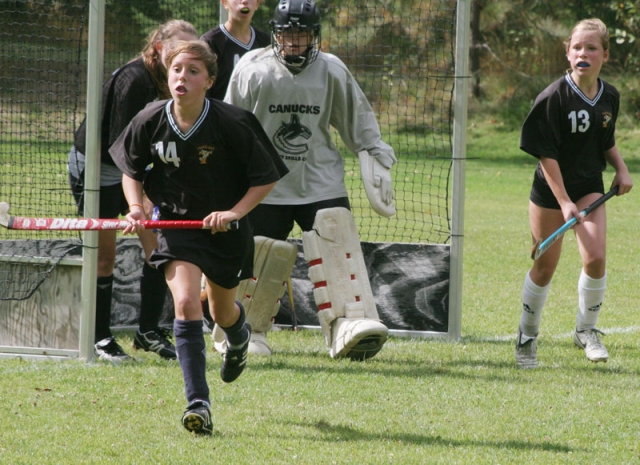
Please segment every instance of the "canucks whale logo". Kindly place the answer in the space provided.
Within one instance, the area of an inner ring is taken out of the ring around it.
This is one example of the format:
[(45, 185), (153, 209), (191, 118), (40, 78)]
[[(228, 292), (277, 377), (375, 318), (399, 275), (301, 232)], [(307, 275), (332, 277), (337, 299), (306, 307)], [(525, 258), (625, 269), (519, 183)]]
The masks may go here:
[(308, 150), (308, 146), (307, 142), (311, 137), (311, 132), (308, 128), (301, 124), (298, 115), (292, 114), (289, 122), (283, 122), (274, 135), (272, 140), (276, 148), (288, 154), (299, 155), (306, 153)]

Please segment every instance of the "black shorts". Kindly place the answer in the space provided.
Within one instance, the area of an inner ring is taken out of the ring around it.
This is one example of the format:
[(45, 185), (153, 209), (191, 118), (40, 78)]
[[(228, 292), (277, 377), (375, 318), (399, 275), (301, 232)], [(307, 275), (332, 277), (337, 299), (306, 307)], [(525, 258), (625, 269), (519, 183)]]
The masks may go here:
[(246, 219), (240, 220), (240, 229), (213, 234), (208, 229), (202, 230), (173, 230), (169, 229), (161, 230), (158, 234), (158, 248), (151, 254), (150, 263), (160, 269), (165, 264), (170, 261), (179, 260), (192, 263), (199, 267), (209, 280), (226, 289), (231, 289), (237, 286), (241, 280), (251, 278), (253, 274), (254, 242), (250, 224)]
[[(123, 191), (122, 184), (114, 184), (116, 185), (101, 186), (99, 192), (99, 214), (100, 218), (118, 218), (118, 216), (126, 214), (129, 208), (126, 198)], [(82, 180), (76, 178), (70, 174), (69, 177), (69, 182), (74, 199), (78, 208), (78, 214), (84, 217), (84, 185)]]
[[(530, 200), (536, 205), (543, 208), (555, 209), (559, 210), (560, 206), (556, 198), (547, 182), (534, 175), (534, 178), (530, 194)], [(564, 186), (570, 199), (575, 203), (580, 199), (585, 196), (592, 193), (604, 193), (604, 186), (602, 177), (585, 180), (580, 183)]]
[(347, 197), (344, 197), (307, 204), (299, 205), (282, 205), (260, 204), (249, 213), (249, 217), (255, 236), (263, 236), (279, 240), (286, 240), (293, 229), (295, 221), (303, 231), (308, 231), (312, 230), (317, 211), (327, 208), (338, 207), (343, 207), (350, 210), (350, 204)]

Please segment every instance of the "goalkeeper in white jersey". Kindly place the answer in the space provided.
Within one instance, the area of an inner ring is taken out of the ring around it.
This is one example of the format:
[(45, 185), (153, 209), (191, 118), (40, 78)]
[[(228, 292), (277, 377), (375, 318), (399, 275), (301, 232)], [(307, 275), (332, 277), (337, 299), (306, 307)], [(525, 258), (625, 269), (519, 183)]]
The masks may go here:
[[(397, 161), (392, 148), (382, 140), (380, 130), (370, 103), (344, 63), (334, 55), (320, 51), (321, 29), (319, 13), (313, 0), (281, 0), (275, 10), (274, 18), (271, 22), (271, 46), (247, 52), (234, 68), (224, 101), (251, 111), (256, 115), (289, 170), (289, 174), (280, 181), (250, 216), (255, 235), (285, 241), (296, 223), (308, 234), (324, 229), (322, 223), (342, 221), (342, 215), (346, 210), (348, 223), (353, 223), (344, 176), (344, 161), (331, 138), (330, 126), (335, 128), (348, 148), (359, 157), (366, 191), (375, 212), (388, 217), (395, 213), (390, 170)], [(320, 267), (311, 278), (316, 289), (319, 282), (329, 282), (322, 298), (314, 291), (320, 321), (331, 355), (335, 358), (365, 359), (376, 354), (387, 339), (388, 329), (379, 321), (355, 228), (345, 226), (339, 233), (346, 236), (343, 241), (358, 244), (354, 251), (346, 251), (347, 257), (356, 252), (358, 263), (345, 265), (351, 269), (358, 269), (358, 273), (347, 273), (347, 280), (361, 273), (362, 279), (345, 287), (355, 287), (354, 295), (346, 295), (341, 284), (333, 286)], [(272, 353), (265, 340), (270, 324), (254, 326), (253, 342), (263, 346), (254, 352), (268, 354)], [(315, 244), (313, 248), (320, 256), (335, 253), (317, 244), (318, 239), (305, 234), (304, 244), (306, 260), (312, 260), (307, 253), (309, 240)], [(325, 216), (315, 214), (324, 209)], [(330, 265), (325, 257), (325, 269)]]

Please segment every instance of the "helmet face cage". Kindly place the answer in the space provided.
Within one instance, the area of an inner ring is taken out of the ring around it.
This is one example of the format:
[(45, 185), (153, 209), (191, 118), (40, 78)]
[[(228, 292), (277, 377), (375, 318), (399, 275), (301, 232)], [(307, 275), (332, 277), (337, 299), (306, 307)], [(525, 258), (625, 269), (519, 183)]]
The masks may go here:
[[(313, 62), (317, 57), (321, 42), (321, 27), (315, 2), (311, 0), (281, 0), (275, 12), (274, 19), (270, 22), (271, 30), (271, 44), (277, 59), (288, 68), (294, 71), (300, 71)], [(306, 49), (295, 54), (288, 52), (285, 47), (287, 43), (299, 44), (305, 41), (307, 45)]]

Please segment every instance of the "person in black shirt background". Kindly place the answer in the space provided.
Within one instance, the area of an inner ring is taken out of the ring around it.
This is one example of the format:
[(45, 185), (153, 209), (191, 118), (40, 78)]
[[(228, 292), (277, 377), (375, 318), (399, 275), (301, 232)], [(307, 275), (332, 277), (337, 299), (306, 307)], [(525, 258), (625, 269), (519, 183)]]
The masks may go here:
[[(127, 211), (128, 207), (122, 188), (122, 173), (115, 165), (108, 152), (109, 147), (118, 137), (135, 115), (149, 103), (159, 98), (169, 98), (164, 59), (173, 41), (180, 39), (197, 39), (198, 33), (191, 23), (180, 20), (170, 20), (151, 32), (140, 56), (115, 71), (103, 85), (99, 216), (103, 218), (116, 218)], [(165, 359), (176, 359), (175, 347), (169, 340), (169, 333), (158, 326), (164, 306), (167, 287), (163, 275), (148, 263), (148, 257), (157, 244), (156, 237), (152, 231), (141, 231), (139, 237), (145, 253), (145, 257), (140, 284), (141, 302), (139, 327), (134, 338), (134, 348), (155, 352)], [(113, 285), (113, 272), (116, 260), (116, 231), (99, 231), (95, 334), (95, 351), (98, 358), (117, 364), (132, 359), (117, 342), (110, 329)], [(70, 185), (81, 216), (84, 208), (85, 126), (84, 120), (75, 134), (75, 140), (69, 156), (68, 168)], [(145, 199), (144, 204), (150, 218), (153, 206)]]

